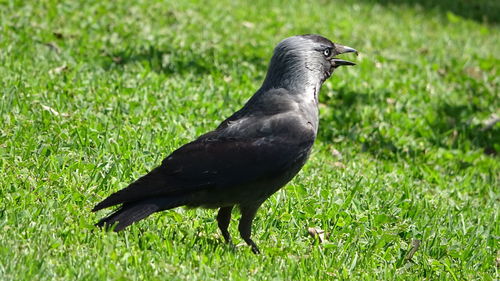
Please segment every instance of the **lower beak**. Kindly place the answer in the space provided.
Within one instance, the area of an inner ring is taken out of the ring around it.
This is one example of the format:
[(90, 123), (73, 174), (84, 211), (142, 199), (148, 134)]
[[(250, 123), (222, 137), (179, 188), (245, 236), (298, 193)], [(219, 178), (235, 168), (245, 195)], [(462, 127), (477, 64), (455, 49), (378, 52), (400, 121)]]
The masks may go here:
[[(357, 55), (358, 55), (358, 51), (353, 48), (350, 47), (337, 44), (335, 44), (335, 49), (338, 54), (350, 53), (354, 53)], [(333, 67), (336, 67), (346, 65), (356, 65), (355, 63), (348, 61), (336, 58), (333, 58), (331, 61)]]
[(332, 66), (336, 67), (346, 65), (356, 65), (356, 64), (350, 61), (343, 60), (341, 59), (334, 58), (331, 60)]

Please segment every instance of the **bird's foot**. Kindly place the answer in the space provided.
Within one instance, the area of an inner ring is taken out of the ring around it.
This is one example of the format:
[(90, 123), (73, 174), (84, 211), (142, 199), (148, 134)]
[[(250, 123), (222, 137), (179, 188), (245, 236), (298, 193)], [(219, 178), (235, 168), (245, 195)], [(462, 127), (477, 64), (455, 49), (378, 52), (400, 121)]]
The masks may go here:
[(249, 239), (248, 240), (247, 238), (245, 242), (250, 246), (253, 253), (255, 254), (259, 254), (261, 253), (258, 247), (253, 240)]
[(229, 238), (225, 239), (225, 243), (233, 248), (235, 248), (235, 245), (232, 240), (230, 236)]
[(254, 245), (251, 246), (252, 252), (255, 254), (259, 254), (261, 253), (258, 247), (254, 244)]
[(228, 231), (227, 232), (227, 228), (225, 231), (222, 231), (222, 235), (224, 239), (227, 244), (233, 244), (232, 239)]

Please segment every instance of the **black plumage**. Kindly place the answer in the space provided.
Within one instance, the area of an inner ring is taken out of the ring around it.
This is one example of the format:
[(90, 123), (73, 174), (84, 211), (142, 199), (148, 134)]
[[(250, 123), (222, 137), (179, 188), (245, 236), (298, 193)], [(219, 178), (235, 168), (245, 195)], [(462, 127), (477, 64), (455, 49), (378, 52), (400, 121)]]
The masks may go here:
[(335, 44), (323, 37), (316, 35), (303, 35), (286, 38), (276, 47), (267, 76), (262, 86), (246, 104), (243, 108), (224, 121), (214, 130), (179, 148), (164, 160), (161, 165), (123, 189), (111, 195), (94, 207), (93, 212), (116, 205), (121, 205), (117, 210), (97, 223), (98, 226), (114, 226), (114, 231), (120, 231), (129, 225), (146, 217), (153, 213), (181, 206), (213, 208), (220, 208), (217, 218), (219, 227), (226, 241), (230, 242), (231, 238), (227, 230), (230, 220), (232, 208), (238, 206), (242, 214), (239, 224), (239, 230), (242, 237), (256, 254), (260, 251), (251, 239), (251, 224), (257, 210), (266, 199), (292, 179), (306, 162), (317, 134), (318, 124), (317, 95), (322, 84), (339, 65), (352, 65), (353, 63), (333, 58), (338, 54), (356, 51), (351, 48)]

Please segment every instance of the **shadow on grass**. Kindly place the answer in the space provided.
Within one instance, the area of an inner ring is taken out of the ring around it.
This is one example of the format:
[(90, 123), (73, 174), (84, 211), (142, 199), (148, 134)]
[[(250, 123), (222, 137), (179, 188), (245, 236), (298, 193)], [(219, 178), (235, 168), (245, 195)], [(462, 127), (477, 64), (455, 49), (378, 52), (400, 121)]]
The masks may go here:
[(193, 51), (180, 49), (168, 48), (160, 50), (153, 46), (146, 47), (135, 49), (130, 49), (107, 54), (108, 57), (104, 63), (104, 67), (109, 70), (113, 68), (136, 63), (141, 64), (152, 71), (170, 75), (175, 74), (180, 74), (193, 73), (197, 74), (210, 73), (213, 69), (213, 57), (207, 53), (195, 54)]
[[(378, 158), (385, 159), (395, 159), (397, 155), (410, 153), (403, 148), (397, 147), (391, 139), (383, 135), (376, 124), (384, 120), (371, 120), (372, 124), (367, 125), (363, 117), (360, 113), (363, 107), (375, 102), (371, 94), (355, 92), (340, 88), (333, 97), (322, 97), (319, 99), (328, 104), (327, 107), (332, 107), (331, 114), (322, 117), (321, 123), (318, 134), (318, 140), (327, 143), (334, 143), (339, 141), (343, 143), (347, 142), (352, 146), (357, 146), (361, 151), (370, 153)], [(383, 99), (390, 93), (380, 93), (379, 98)]]
[(478, 1), (470, 0), (363, 0), (367, 2), (376, 3), (386, 6), (393, 5), (406, 5), (412, 7), (419, 6), (427, 10), (431, 10), (435, 9), (441, 12), (450, 12), (461, 17), (484, 23), (493, 23), (495, 24), (500, 23), (500, 1), (496, 0), (476, 0)]
[[(323, 116), (321, 122), (324, 125), (319, 127), (318, 140), (328, 143), (332, 143), (339, 139), (343, 142), (348, 142), (354, 146), (358, 146), (361, 151), (370, 153), (380, 159), (395, 159), (399, 156), (418, 157), (420, 153), (425, 153), (427, 149), (411, 143), (404, 146), (398, 146), (396, 140), (412, 134), (415, 140), (423, 139), (432, 146), (465, 151), (472, 149), (481, 149), (486, 154), (495, 156), (498, 152), (495, 144), (500, 143), (500, 132), (498, 126), (484, 130), (483, 124), (473, 125), (470, 121), (480, 112), (481, 108), (468, 105), (453, 105), (447, 102), (431, 105), (436, 118), (429, 120), (422, 114), (421, 120), (428, 120), (425, 124), (409, 119), (393, 125), (390, 120), (385, 120), (383, 115), (368, 120), (360, 114), (364, 107), (371, 105), (380, 106), (387, 106), (385, 103), (390, 93), (379, 93), (372, 95), (365, 93), (360, 93), (341, 88), (334, 97), (322, 97), (323, 102), (328, 103), (328, 107), (333, 107), (330, 114)], [(381, 123), (388, 123), (396, 129), (392, 133), (383, 132), (377, 125)], [(411, 124), (406, 127), (402, 124)], [(325, 124), (332, 124), (326, 127)]]
[(259, 55), (254, 54), (250, 52), (241, 52), (235, 49), (211, 48), (202, 50), (190, 47), (186, 48), (168, 47), (164, 47), (158, 48), (151, 45), (149, 46), (133, 48), (106, 54), (106, 57), (103, 64), (104, 68), (108, 70), (121, 67), (130, 64), (140, 64), (154, 72), (161, 73), (168, 75), (182, 75), (190, 73), (195, 74), (212, 74), (222, 72), (227, 65), (227, 58), (235, 58), (233, 62), (236, 66), (241, 62), (245, 62), (246, 64), (265, 69), (267, 66), (269, 58), (263, 58)]
[(475, 148), (483, 149), (486, 154), (496, 155), (498, 152), (493, 145), (500, 143), (500, 131), (497, 125), (485, 130), (484, 124), (471, 124), (471, 121), (476, 113), (482, 109), (473, 106), (462, 104), (456, 105), (448, 103), (442, 103), (437, 107), (436, 112), (438, 117), (428, 124), (435, 132), (437, 137), (428, 139), (434, 145), (445, 147), (451, 147), (455, 149), (461, 149), (463, 145), (467, 146), (469, 142)]

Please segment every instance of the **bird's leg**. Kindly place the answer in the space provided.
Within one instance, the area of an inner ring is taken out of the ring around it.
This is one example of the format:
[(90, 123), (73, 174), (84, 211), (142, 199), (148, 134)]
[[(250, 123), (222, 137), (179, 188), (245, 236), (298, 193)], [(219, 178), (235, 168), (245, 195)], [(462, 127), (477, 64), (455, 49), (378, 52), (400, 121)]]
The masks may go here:
[(255, 243), (251, 238), (251, 234), (252, 222), (256, 214), (257, 210), (260, 206), (260, 202), (259, 204), (251, 205), (240, 206), (241, 214), (242, 215), (240, 220), (238, 229), (242, 238), (251, 248), (254, 254), (260, 254), (260, 250)]
[(233, 206), (227, 206), (229, 207), (224, 207), (220, 208), (217, 217), (218, 225), (226, 242), (232, 245), (232, 241), (228, 228), (230, 221), (231, 217), (231, 213)]

